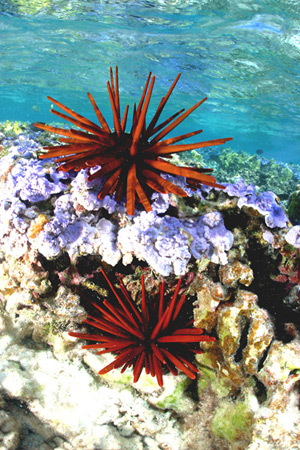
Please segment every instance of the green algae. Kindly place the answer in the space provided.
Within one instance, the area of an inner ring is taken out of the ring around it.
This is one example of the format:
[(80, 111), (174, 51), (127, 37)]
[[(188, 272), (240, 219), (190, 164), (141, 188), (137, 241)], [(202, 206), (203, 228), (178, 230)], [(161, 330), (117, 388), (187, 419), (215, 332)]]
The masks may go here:
[(300, 186), (298, 185), (296, 190), (290, 195), (288, 206), (288, 215), (290, 219), (293, 223), (298, 224), (300, 223)]
[(251, 426), (253, 422), (253, 414), (247, 401), (245, 400), (230, 402), (224, 400), (219, 406), (211, 422), (211, 426), (213, 433), (217, 436), (222, 438), (231, 443), (249, 439), (251, 434)]
[[(257, 155), (251, 155), (243, 151), (234, 152), (230, 147), (221, 150), (214, 172), (215, 177), (221, 182), (227, 182), (231, 183), (240, 178), (244, 179), (245, 184), (253, 183), (258, 192), (272, 191), (278, 195), (281, 201), (287, 201), (290, 194), (295, 190), (298, 180), (292, 169), (276, 162), (274, 159), (269, 160), (265, 160)], [(211, 162), (208, 159), (208, 164)]]
[(5, 122), (1, 123), (0, 124), (0, 132), (2, 132), (5, 136), (6, 137), (14, 137), (27, 130), (28, 124), (26, 123), (21, 122), (17, 121), (11, 122), (13, 121), (6, 120)]
[(186, 403), (186, 391), (190, 384), (191, 384), (191, 380), (189, 378), (185, 377), (182, 381), (178, 382), (174, 390), (171, 394), (167, 395), (159, 400), (156, 405), (161, 408), (164, 409), (172, 409), (177, 412), (181, 410), (183, 406), (184, 403)]
[(224, 398), (230, 394), (230, 388), (225, 378), (220, 377), (220, 375), (214, 370), (210, 368), (211, 364), (210, 357), (209, 353), (203, 353), (201, 356), (201, 362), (200, 366), (201, 376), (198, 377), (197, 385), (198, 395), (200, 399), (204, 392), (208, 390), (214, 392), (218, 399)]
[(0, 146), (0, 159), (5, 156), (9, 153), (9, 148), (7, 147), (3, 147), (2, 150)]

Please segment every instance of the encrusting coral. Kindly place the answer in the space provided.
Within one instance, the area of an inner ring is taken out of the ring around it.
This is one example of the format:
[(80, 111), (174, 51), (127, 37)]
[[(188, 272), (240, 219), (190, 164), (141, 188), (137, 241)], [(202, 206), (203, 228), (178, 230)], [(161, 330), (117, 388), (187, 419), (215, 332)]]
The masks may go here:
[(289, 222), (288, 218), (281, 207), (278, 197), (272, 191), (267, 191), (256, 195), (254, 184), (245, 185), (244, 180), (240, 179), (234, 184), (226, 184), (225, 191), (229, 196), (234, 196), (239, 197), (237, 204), (238, 208), (244, 208), (249, 211), (253, 210), (256, 215), (257, 212), (265, 217), (265, 223), (270, 228), (276, 228), (274, 227), (284, 228)]
[(147, 212), (152, 210), (148, 194), (156, 191), (162, 193), (173, 193), (182, 197), (187, 196), (187, 192), (160, 175), (166, 173), (186, 177), (188, 185), (199, 188), (202, 184), (222, 188), (211, 175), (207, 175), (212, 169), (184, 167), (179, 167), (165, 160), (175, 153), (185, 152), (193, 149), (223, 144), (233, 138), (225, 138), (189, 144), (173, 145), (178, 142), (203, 132), (199, 130), (171, 138), (163, 139), (207, 99), (204, 98), (186, 111), (182, 109), (161, 123), (157, 124), (160, 116), (181, 74), (178, 74), (166, 95), (162, 99), (150, 123), (146, 126), (146, 115), (151, 97), (155, 79), (150, 72), (139, 103), (134, 109), (132, 124), (130, 133), (125, 131), (126, 127), (129, 105), (127, 105), (121, 120), (119, 92), (118, 67), (116, 67), (114, 80), (112, 68), (110, 70), (110, 80), (107, 85), (113, 115), (114, 131), (111, 130), (91, 94), (87, 93), (100, 124), (100, 126), (82, 116), (49, 96), (48, 99), (70, 115), (51, 109), (52, 113), (72, 123), (85, 131), (80, 131), (72, 128), (68, 130), (38, 123), (34, 126), (64, 136), (58, 140), (67, 145), (51, 146), (46, 146), (47, 154), (38, 155), (41, 159), (54, 157), (58, 157), (59, 169), (65, 172), (72, 170), (78, 171), (88, 167), (88, 181), (105, 177), (106, 180), (98, 195), (99, 199), (103, 199), (107, 194), (115, 194), (115, 201), (121, 201), (126, 192), (127, 214), (134, 215), (136, 195)]

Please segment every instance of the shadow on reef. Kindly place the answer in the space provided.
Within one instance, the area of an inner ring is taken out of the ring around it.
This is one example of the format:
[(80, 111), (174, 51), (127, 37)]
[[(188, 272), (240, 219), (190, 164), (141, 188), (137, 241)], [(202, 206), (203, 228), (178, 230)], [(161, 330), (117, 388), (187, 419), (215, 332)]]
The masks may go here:
[(294, 337), (287, 326), (288, 323), (294, 323), (300, 332), (300, 306), (298, 311), (283, 301), (288, 294), (291, 287), (289, 282), (282, 283), (274, 281), (270, 278), (270, 274), (274, 273), (276, 268), (280, 265), (281, 256), (279, 252), (275, 260), (271, 259), (257, 244), (256, 239), (250, 239), (249, 243), (248, 254), (251, 261), (251, 267), (254, 273), (254, 279), (251, 285), (251, 291), (255, 292), (258, 296), (258, 305), (263, 308), (269, 311), (274, 322), (275, 328), (275, 337), (284, 342), (290, 342)]
[(3, 449), (14, 449), (18, 448), (20, 450), (33, 449), (33, 444), (35, 448), (45, 448), (52, 449), (57, 448), (58, 441), (62, 449), (69, 445), (68, 440), (63, 434), (58, 432), (55, 428), (41, 419), (30, 410), (26, 401), (20, 400), (7, 395), (6, 390), (0, 390), (1, 406), (1, 429), (2, 427), (1, 445)]
[[(223, 214), (224, 223), (227, 229), (236, 234), (236, 241), (242, 242), (243, 250), (239, 249), (236, 255), (240, 261), (248, 264), (253, 271), (253, 279), (250, 286), (245, 288), (258, 295), (258, 306), (267, 310), (271, 315), (275, 328), (275, 337), (283, 342), (289, 342), (294, 339), (295, 333), (288, 324), (294, 324), (300, 332), (300, 301), (298, 287), (300, 279), (300, 259), (299, 251), (285, 242), (278, 229), (271, 235), (274, 240), (271, 245), (267, 245), (267, 238), (264, 234), (266, 228), (262, 219), (252, 208), (252, 203), (249, 208), (244, 206), (239, 211), (236, 207), (224, 209)], [(218, 197), (222, 202), (223, 193), (221, 192)], [(241, 235), (238, 239), (237, 229)]]

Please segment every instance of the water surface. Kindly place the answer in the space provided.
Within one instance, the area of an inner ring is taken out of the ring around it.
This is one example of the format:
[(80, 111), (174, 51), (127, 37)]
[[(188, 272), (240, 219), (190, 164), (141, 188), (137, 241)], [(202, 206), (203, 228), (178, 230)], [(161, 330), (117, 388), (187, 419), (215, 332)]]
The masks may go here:
[(49, 122), (57, 119), (49, 113), (50, 104), (45, 95), (50, 95), (90, 118), (95, 119), (86, 92), (90, 91), (109, 120), (111, 116), (106, 85), (110, 66), (119, 65), (121, 98), (123, 107), (138, 100), (149, 71), (157, 75), (150, 112), (154, 110), (179, 71), (183, 74), (170, 100), (166, 115), (188, 107), (207, 95), (208, 99), (181, 127), (180, 133), (203, 127), (202, 140), (232, 136), (231, 148), (252, 153), (262, 149), (263, 156), (285, 162), (300, 163), (300, 4), (299, 0), (235, 1), (216, 0), (212, 1), (157, 0), (153, 1), (124, 1), (6, 0), (0, 2), (0, 103), (0, 120), (41, 121)]

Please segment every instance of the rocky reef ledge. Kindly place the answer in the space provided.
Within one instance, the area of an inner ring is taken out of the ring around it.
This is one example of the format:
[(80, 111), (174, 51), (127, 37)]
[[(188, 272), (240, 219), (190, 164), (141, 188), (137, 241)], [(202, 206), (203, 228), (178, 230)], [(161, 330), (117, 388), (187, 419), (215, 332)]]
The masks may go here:
[[(111, 198), (98, 199), (99, 181), (88, 183), (84, 172), (64, 174), (56, 171), (54, 162), (38, 160), (37, 155), (45, 144), (53, 141), (49, 134), (38, 132), (28, 125), (5, 123), (0, 136), (0, 374), (0, 440), (2, 448), (10, 450), (93, 450), (215, 450), (279, 450), (298, 449), (300, 437), (299, 385), (300, 381), (300, 227), (296, 214), (291, 223), (277, 195), (271, 190), (261, 191), (247, 180), (217, 179), (225, 185), (224, 191), (205, 187), (194, 192), (174, 177), (172, 181), (187, 190), (189, 197), (183, 198), (153, 193), (152, 213), (137, 210), (134, 217), (127, 217), (124, 204), (118, 204)], [(191, 305), (195, 326), (216, 337), (216, 341), (201, 343), (205, 352), (196, 356), (199, 373), (194, 381), (181, 373), (176, 377), (171, 373), (164, 375), (164, 386), (160, 388), (150, 375), (143, 374), (137, 383), (133, 383), (131, 368), (122, 373), (116, 369), (101, 376), (96, 373), (113, 359), (111, 355), (97, 355), (95, 351), (81, 349), (82, 343), (68, 335), (68, 331), (88, 329), (82, 323), (89, 313), (90, 300), (103, 301), (109, 294), (99, 275), (100, 267), (104, 269), (116, 285), (119, 274), (135, 302), (140, 300), (142, 275), (150, 297), (158, 291), (159, 283), (164, 279), (166, 290), (172, 291), (178, 278), (182, 277), (182, 287)], [(290, 180), (297, 182), (294, 171)]]

